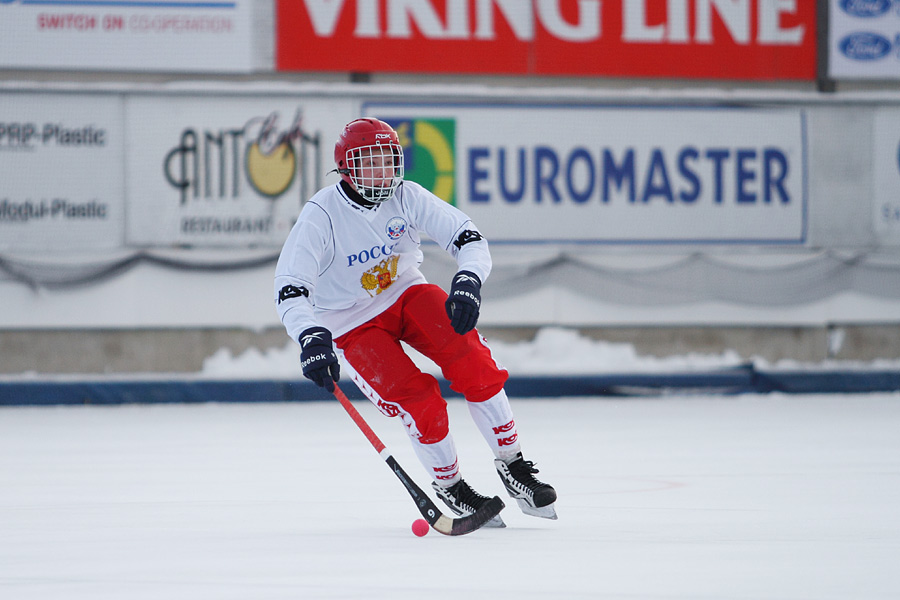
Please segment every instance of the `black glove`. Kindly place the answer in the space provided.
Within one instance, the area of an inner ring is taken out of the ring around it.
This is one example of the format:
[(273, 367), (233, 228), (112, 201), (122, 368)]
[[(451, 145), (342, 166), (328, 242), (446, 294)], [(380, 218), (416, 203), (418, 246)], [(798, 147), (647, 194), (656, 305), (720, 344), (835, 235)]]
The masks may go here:
[(468, 271), (460, 271), (454, 277), (445, 307), (453, 329), (460, 335), (467, 333), (475, 327), (479, 314), (481, 299), (480, 292), (481, 282), (477, 275)]
[(301, 350), (301, 365), (304, 376), (320, 387), (325, 387), (329, 392), (333, 392), (335, 388), (334, 383), (339, 381), (340, 373), (339, 361), (333, 348), (331, 332), (322, 327), (311, 327), (301, 333), (299, 339)]

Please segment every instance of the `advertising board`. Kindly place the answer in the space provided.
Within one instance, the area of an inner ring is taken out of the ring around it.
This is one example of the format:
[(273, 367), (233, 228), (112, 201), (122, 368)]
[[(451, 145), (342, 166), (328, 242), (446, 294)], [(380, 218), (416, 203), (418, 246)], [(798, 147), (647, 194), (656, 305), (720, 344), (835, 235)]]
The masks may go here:
[(807, 232), (807, 159), (805, 114), (799, 109), (734, 109), (555, 106), (370, 103), (364, 104), (364, 114), (384, 119), (396, 128), (406, 149), (407, 178), (418, 182), (467, 212), (493, 242), (566, 242), (620, 244), (690, 243), (695, 244), (804, 244)]
[(893, 244), (900, 244), (900, 109), (881, 108), (876, 111), (873, 132), (873, 172), (874, 186), (873, 227), (878, 243)]
[(271, 101), (255, 98), (173, 97), (169, 98), (137, 97), (130, 100), (127, 113), (128, 162), (128, 191), (127, 241), (130, 246), (217, 246), (230, 247), (281, 246), (304, 201), (321, 186), (325, 172), (331, 169), (334, 140), (344, 124), (355, 116), (354, 103), (330, 100), (307, 101), (279, 98)]
[(783, 79), (814, 80), (816, 73), (816, 2), (791, 0), (624, 0), (620, 2), (588, 0), (277, 0), (277, 30), (276, 67), (282, 71), (406, 72), (775, 80)]
[(116, 97), (72, 94), (4, 94), (0, 109), (0, 251), (28, 252), (34, 254), (67, 252), (121, 247), (124, 236), (123, 119), (121, 99)]
[(200, 0), (188, 2), (175, 0), (0, 0), (0, 68), (112, 70), (181, 72), (250, 72), (254, 66), (251, 45), (253, 0)]
[(830, 0), (829, 53), (829, 76), (836, 79), (900, 79), (900, 4), (894, 0)]

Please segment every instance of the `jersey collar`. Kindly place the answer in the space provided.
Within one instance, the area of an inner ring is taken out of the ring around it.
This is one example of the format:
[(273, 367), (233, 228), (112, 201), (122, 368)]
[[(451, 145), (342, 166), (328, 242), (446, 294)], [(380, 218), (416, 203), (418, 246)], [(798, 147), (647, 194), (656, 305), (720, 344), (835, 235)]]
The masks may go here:
[(356, 211), (366, 215), (375, 213), (379, 205), (378, 204), (367, 201), (346, 182), (342, 179), (338, 184), (339, 191), (346, 204)]

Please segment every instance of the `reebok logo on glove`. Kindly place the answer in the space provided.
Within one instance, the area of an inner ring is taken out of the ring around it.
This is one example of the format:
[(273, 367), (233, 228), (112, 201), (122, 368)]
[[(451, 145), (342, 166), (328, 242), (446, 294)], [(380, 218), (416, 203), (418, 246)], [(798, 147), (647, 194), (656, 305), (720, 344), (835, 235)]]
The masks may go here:
[(316, 361), (323, 361), (327, 359), (327, 356), (324, 354), (320, 354), (310, 357), (305, 360), (301, 360), (301, 367), (304, 368)]
[(445, 307), (452, 327), (457, 334), (463, 335), (474, 329), (478, 319), (481, 299), (480, 294), (481, 280), (473, 273), (466, 271), (461, 271), (454, 277)]
[(340, 379), (340, 366), (333, 346), (332, 335), (328, 330), (322, 327), (313, 327), (303, 331), (299, 337), (299, 342), (301, 349), (301, 358), (300, 363), (304, 376), (320, 387), (326, 388), (329, 392), (333, 392), (335, 388), (334, 384)]
[(476, 295), (468, 291), (462, 290), (457, 290), (453, 292), (453, 298), (457, 298), (461, 296), (465, 296), (467, 298), (472, 300), (476, 305), (480, 307), (480, 298)]
[(301, 335), (300, 343), (301, 347), (305, 347), (312, 343), (317, 342), (322, 343), (323, 337), (322, 333), (317, 332), (305, 335)]
[(480, 280), (474, 275), (470, 276), (462, 272), (457, 275), (454, 284), (469, 284), (479, 286), (481, 285)]

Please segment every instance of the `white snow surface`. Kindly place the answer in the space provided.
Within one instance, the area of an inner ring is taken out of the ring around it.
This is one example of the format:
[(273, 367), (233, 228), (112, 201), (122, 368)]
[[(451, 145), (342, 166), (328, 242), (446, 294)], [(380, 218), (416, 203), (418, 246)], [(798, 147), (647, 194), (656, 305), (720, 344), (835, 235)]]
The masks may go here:
[[(729, 350), (720, 354), (693, 353), (677, 356), (659, 357), (639, 355), (631, 344), (613, 343), (587, 338), (574, 329), (553, 327), (539, 328), (533, 340), (518, 342), (506, 342), (495, 339), (486, 340), (495, 359), (513, 375), (583, 375), (613, 373), (661, 373), (703, 371), (735, 366), (747, 363), (737, 352)], [(221, 349), (205, 360), (201, 376), (220, 379), (254, 379), (258, 378), (295, 379), (299, 373), (299, 347), (289, 339), (283, 348), (263, 351), (254, 348), (235, 356), (227, 349)], [(843, 369), (867, 370), (876, 369), (900, 369), (900, 361), (885, 359), (867, 362), (830, 360), (813, 364), (787, 360), (771, 363), (759, 357), (752, 357), (749, 362), (758, 368), (787, 370), (798, 369), (810, 370)], [(411, 348), (404, 347), (422, 371), (437, 375), (441, 372), (434, 363)]]
[[(900, 597), (896, 568), (900, 545), (900, 394), (789, 396), (774, 394), (722, 397), (520, 399), (512, 401), (526, 457), (538, 461), (539, 477), (558, 488), (557, 522), (527, 517), (507, 498), (506, 529), (482, 529), (464, 537), (413, 536), (409, 526), (419, 515), (407, 492), (336, 402), (225, 404), (24, 407), (0, 409), (0, 598), (11, 600), (122, 600), (439, 599), (788, 600), (886, 600)], [(484, 494), (504, 494), (489, 452), (460, 400), (450, 400), (449, 409), (463, 476)], [(411, 476), (424, 488), (428, 483), (399, 422), (385, 418), (365, 401), (358, 408)]]

